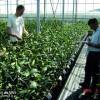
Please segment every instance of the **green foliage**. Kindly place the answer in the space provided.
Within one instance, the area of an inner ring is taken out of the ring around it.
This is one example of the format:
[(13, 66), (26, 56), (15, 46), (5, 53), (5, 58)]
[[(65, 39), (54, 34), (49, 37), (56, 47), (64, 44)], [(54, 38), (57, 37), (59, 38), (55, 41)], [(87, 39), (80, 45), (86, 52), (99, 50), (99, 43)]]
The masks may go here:
[(43, 100), (43, 99), (46, 95), (47, 91), (49, 90), (52, 83), (57, 80), (62, 71), (66, 66), (68, 63), (69, 59), (73, 56), (75, 52), (78, 48), (80, 44), (76, 44), (76, 42), (74, 41), (80, 40), (83, 38), (88, 28), (86, 24), (82, 22), (77, 22), (73, 24), (65, 24), (63, 27), (61, 22), (59, 21), (50, 22), (50, 21), (45, 22), (41, 22), (40, 31), (38, 34), (36, 31), (36, 22), (34, 21), (28, 21), (24, 24), (26, 24), (26, 28), (29, 32), (31, 36), (25, 37), (27, 36), (23, 36), (24, 42), (26, 43), (18, 43), (14, 45), (10, 43), (9, 39), (3, 34), (5, 31), (5, 21), (1, 21), (0, 23), (1, 29), (0, 34), (1, 36), (0, 41), (1, 39), (0, 50), (3, 50), (5, 47), (7, 52), (5, 54), (1, 59), (0, 62), (0, 69), (1, 77), (0, 77), (2, 85), (0, 87), (4, 89), (4, 85), (8, 89), (12, 87), (12, 90), (16, 85), (17, 89), (17, 95), (15, 95), (16, 100), (20, 100), (30, 98), (34, 100)]

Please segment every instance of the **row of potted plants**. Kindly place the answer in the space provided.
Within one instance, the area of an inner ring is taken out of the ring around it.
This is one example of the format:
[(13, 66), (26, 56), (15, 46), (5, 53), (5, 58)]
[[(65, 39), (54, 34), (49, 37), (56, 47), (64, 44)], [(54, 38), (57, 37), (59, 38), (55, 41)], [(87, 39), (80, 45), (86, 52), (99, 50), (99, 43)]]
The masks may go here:
[[(86, 23), (81, 22), (77, 22), (72, 24), (65, 24), (63, 27), (60, 21), (54, 20), (56, 21), (50, 22), (52, 21), (42, 22), (41, 20), (40, 31), (38, 34), (36, 31), (36, 22), (34, 21), (26, 21), (25, 24), (26, 28), (29, 32), (30, 36), (23, 36), (23, 38), (24, 42), (18, 43), (14, 45), (10, 43), (9, 38), (10, 37), (5, 34), (6, 22), (4, 21), (0, 21), (1, 26), (0, 33), (1, 36), (0, 41), (1, 42), (0, 47), (1, 52), (2, 50), (6, 51), (6, 52), (2, 57), (0, 60), (0, 74), (1, 72), (0, 81), (1, 81), (0, 88), (3, 89), (10, 90), (8, 89), (16, 90), (16, 94), (13, 98), (16, 100), (30, 100), (28, 99), (35, 100), (43, 100), (52, 87), (52, 83), (53, 85), (57, 85), (55, 84), (59, 78), (59, 75), (61, 75), (63, 71), (70, 62), (69, 61), (79, 47), (80, 43), (75, 42), (83, 39), (88, 28), (86, 24)], [(70, 70), (69, 69), (68, 67), (66, 71)]]

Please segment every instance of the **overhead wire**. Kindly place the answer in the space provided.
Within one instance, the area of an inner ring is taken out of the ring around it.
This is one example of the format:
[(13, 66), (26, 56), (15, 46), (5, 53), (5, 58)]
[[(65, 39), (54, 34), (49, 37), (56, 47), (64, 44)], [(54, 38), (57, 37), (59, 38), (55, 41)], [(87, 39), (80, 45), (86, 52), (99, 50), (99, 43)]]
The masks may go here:
[(56, 9), (54, 10), (52, 1), (50, 0), (51, 8), (52, 6), (53, 16), (54, 14), (53, 18), (55, 18), (55, 14), (57, 10), (59, 2), (59, 0), (58, 1), (56, 7)]
[[(55, 16), (58, 6), (60, 0), (58, 0), (55, 10), (54, 9), (53, 5), (52, 0), (50, 0), (51, 7), (53, 12), (53, 18), (57, 23), (56, 16)], [(52, 24), (53, 20), (52, 22), (51, 20), (51, 26)], [(58, 24), (57, 25), (58, 27)]]

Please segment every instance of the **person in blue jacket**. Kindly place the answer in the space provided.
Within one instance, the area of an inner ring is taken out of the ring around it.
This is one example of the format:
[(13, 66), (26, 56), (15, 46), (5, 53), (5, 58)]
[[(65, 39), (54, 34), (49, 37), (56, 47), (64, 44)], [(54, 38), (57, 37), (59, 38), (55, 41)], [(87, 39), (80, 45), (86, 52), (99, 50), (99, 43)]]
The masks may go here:
[(97, 19), (95, 18), (91, 18), (93, 19), (89, 19), (88, 23), (89, 27), (93, 30), (93, 33), (90, 39), (87, 40), (87, 42), (83, 42), (88, 45), (88, 53), (86, 61), (85, 69), (85, 73), (84, 82), (79, 84), (80, 85), (84, 88), (90, 88), (94, 90), (96, 89), (96, 86), (98, 83), (100, 75), (99, 69), (100, 61), (100, 27)]

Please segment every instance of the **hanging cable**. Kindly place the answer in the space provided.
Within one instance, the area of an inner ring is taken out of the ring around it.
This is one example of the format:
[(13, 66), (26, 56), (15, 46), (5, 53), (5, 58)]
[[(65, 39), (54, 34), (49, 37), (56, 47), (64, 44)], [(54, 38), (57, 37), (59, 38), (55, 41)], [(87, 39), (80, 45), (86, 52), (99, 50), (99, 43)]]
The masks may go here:
[(59, 2), (59, 0), (58, 1), (56, 7), (56, 9), (54, 10), (52, 1), (50, 0), (50, 2), (52, 9), (54, 17), (52, 18), (55, 18), (55, 13), (56, 13)]
[[(57, 9), (59, 2), (59, 0), (58, 1), (56, 7), (56, 9), (54, 10), (52, 1), (50, 0), (50, 2), (52, 9), (54, 17), (53, 15), (53, 17), (56, 23), (57, 23), (55, 16)], [(51, 20), (51, 26), (52, 24), (53, 20), (52, 22)], [(58, 24), (57, 25), (58, 27)]]

